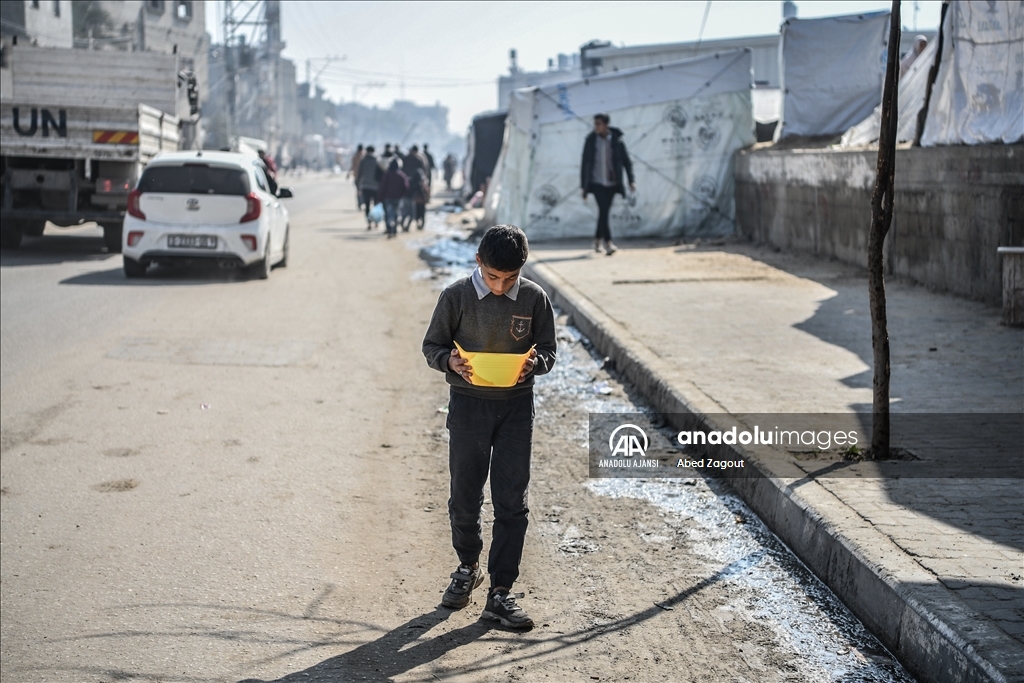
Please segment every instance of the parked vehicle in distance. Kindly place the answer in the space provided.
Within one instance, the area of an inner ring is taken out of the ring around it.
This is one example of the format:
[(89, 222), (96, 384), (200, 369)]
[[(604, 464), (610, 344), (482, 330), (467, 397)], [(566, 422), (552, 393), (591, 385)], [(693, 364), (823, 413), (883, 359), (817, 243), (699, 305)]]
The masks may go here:
[(287, 187), (273, 194), (259, 158), (239, 153), (193, 151), (166, 153), (156, 156), (144, 169), (136, 187), (129, 195), (123, 233), (123, 269), (128, 278), (142, 277), (151, 263), (165, 264), (207, 262), (226, 268), (246, 268), (262, 279), (268, 278), (272, 266), (286, 267), (289, 250), (289, 214), (279, 200), (293, 196)]

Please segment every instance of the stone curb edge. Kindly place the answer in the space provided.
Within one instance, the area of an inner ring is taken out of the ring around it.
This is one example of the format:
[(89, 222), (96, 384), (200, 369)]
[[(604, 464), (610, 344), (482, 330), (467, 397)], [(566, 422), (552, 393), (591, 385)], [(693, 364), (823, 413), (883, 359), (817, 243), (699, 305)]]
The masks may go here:
[[(818, 578), (824, 582), (913, 675), (929, 683), (1024, 683), (1024, 656), (1011, 656), (998, 667), (963, 637), (961, 627), (974, 632), (972, 641), (1008, 645), (1012, 653), (1017, 643), (991, 625), (984, 629), (985, 619), (972, 611), (954, 592), (938, 583), (929, 592), (953, 607), (940, 615), (913, 596), (882, 566), (869, 560), (855, 542), (834, 528), (803, 498), (767, 471), (764, 476), (730, 480), (734, 489), (745, 502)], [(527, 263), (523, 273), (546, 291), (555, 306), (562, 310), (597, 349), (615, 362), (618, 372), (635, 385), (658, 412), (691, 414), (702, 420), (705, 413), (728, 412), (691, 382), (682, 395), (660, 375), (662, 361), (567, 281), (541, 262)], [(882, 546), (892, 546), (891, 540), (872, 529)]]

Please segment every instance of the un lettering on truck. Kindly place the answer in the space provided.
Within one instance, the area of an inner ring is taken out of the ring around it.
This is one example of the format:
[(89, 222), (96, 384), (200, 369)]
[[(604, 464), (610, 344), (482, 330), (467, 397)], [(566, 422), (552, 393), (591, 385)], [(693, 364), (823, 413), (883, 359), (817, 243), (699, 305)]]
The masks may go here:
[(23, 235), (41, 235), (47, 220), (61, 226), (93, 221), (102, 226), (107, 249), (118, 252), (127, 198), (146, 162), (162, 151), (177, 151), (180, 143), (180, 120), (176, 115), (178, 82), (176, 56), (156, 53), (133, 53), (129, 61), (123, 53), (10, 45), (4, 44), (3, 96), (0, 100), (0, 156), (3, 204), (2, 247), (18, 247)]

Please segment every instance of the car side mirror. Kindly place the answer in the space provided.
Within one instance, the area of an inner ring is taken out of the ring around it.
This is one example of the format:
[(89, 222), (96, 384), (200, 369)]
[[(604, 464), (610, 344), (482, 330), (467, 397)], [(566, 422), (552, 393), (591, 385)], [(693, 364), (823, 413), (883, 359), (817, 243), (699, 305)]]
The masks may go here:
[(290, 188), (282, 187), (278, 189), (277, 196), (282, 199), (291, 198), (294, 196)]

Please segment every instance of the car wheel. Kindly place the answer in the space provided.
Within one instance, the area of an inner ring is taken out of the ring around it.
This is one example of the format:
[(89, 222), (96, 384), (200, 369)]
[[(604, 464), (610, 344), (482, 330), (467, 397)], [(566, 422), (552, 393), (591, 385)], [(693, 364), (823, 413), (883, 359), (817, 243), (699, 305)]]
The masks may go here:
[(22, 236), (21, 226), (9, 220), (10, 225), (5, 225), (0, 228), (0, 247), (7, 249), (16, 249), (21, 246)]
[(284, 242), (283, 247), (283, 254), (281, 260), (278, 262), (277, 267), (283, 268), (287, 267), (288, 263), (289, 252), (290, 244), (290, 229), (286, 227), (286, 233)]
[(125, 256), (123, 259), (123, 268), (126, 278), (139, 278), (144, 277), (147, 269), (147, 264), (135, 260)]
[(251, 271), (254, 276), (259, 279), (264, 280), (268, 279), (271, 271), (270, 248), (270, 238), (268, 234), (262, 261), (256, 263), (251, 266)]
[(110, 253), (120, 253), (122, 249), (122, 243), (123, 223), (112, 223), (103, 226), (103, 237), (105, 245)]

